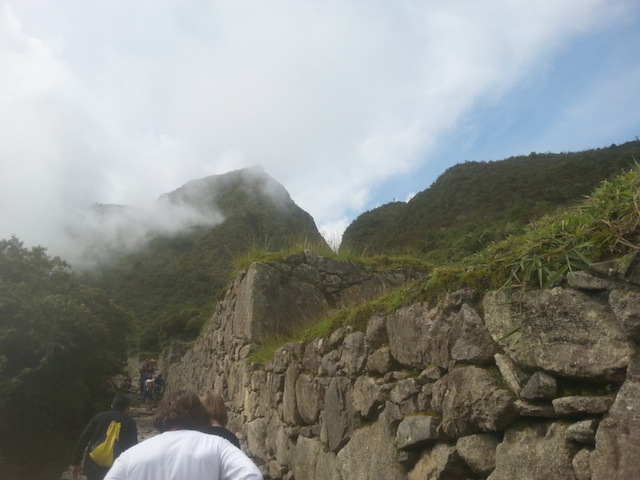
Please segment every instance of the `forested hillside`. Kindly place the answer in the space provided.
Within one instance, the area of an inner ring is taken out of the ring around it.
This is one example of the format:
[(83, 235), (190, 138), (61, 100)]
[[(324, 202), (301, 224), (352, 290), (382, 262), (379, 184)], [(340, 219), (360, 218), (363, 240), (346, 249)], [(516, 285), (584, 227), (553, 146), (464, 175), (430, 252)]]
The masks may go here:
[(436, 263), (454, 261), (481, 250), (491, 242), (519, 232), (532, 220), (563, 207), (580, 202), (602, 181), (633, 165), (640, 157), (640, 141), (632, 141), (622, 145), (571, 153), (537, 153), (490, 162), (465, 162), (449, 168), (427, 189), (419, 193), (408, 202), (393, 202), (362, 214), (346, 229), (341, 248), (364, 254), (410, 254), (422, 256)]
[[(43, 247), (25, 247), (21, 241), (14, 237), (0, 242), (0, 478), (52, 478), (47, 476), (37, 477), (34, 472), (52, 462), (58, 471), (62, 462), (68, 462), (72, 443), (85, 422), (99, 409), (108, 408), (113, 393), (107, 390), (106, 379), (122, 371), (127, 352), (121, 338), (126, 337), (131, 325), (131, 316), (112, 302), (103, 291), (84, 285), (62, 259), (49, 257)], [(31, 473), (22, 477), (12, 473), (14, 467)]]
[(217, 297), (232, 279), (234, 259), (255, 248), (278, 251), (302, 240), (326, 249), (326, 245), (311, 216), (296, 205), (282, 185), (269, 176), (259, 166), (193, 181), (174, 191), (161, 197), (160, 201), (193, 207), (205, 214), (212, 212), (223, 215), (223, 222), (213, 227), (197, 225), (175, 236), (156, 236), (143, 250), (121, 256), (118, 260), (84, 276), (85, 280), (105, 290), (120, 305), (133, 311), (137, 334), (131, 337), (132, 348), (155, 351), (171, 339), (191, 340), (197, 336), (203, 323), (212, 313)]

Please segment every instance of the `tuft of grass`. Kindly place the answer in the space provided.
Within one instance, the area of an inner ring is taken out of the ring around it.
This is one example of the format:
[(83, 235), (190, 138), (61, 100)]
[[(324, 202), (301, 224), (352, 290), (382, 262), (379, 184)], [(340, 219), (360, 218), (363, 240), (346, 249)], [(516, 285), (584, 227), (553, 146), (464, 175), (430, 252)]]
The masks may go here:
[(252, 245), (247, 251), (233, 258), (234, 271), (233, 278), (240, 271), (248, 269), (253, 262), (274, 262), (281, 261), (292, 255), (302, 254), (307, 251), (311, 251), (317, 255), (341, 261), (349, 261), (367, 267), (385, 269), (404, 269), (424, 273), (431, 269), (432, 265), (417, 257), (409, 255), (382, 255), (366, 256), (360, 255), (349, 249), (334, 250), (325, 245), (320, 245), (303, 239), (289, 245), (285, 248), (275, 251), (257, 244)]
[(260, 244), (255, 242), (247, 249), (240, 254), (233, 257), (233, 278), (239, 271), (246, 270), (254, 262), (271, 262), (280, 261), (288, 256), (304, 252), (309, 250), (319, 255), (328, 256), (333, 256), (335, 253), (328, 245), (313, 241), (307, 237), (300, 237), (288, 243), (286, 247), (274, 250), (269, 247), (268, 243)]
[(613, 258), (621, 258), (619, 273), (624, 274), (635, 258), (640, 248), (640, 166), (636, 164), (631, 170), (602, 183), (583, 204), (567, 209), (561, 214), (546, 216), (533, 224), (518, 249), (519, 261), (514, 262), (509, 281), (515, 285), (535, 285), (541, 288), (547, 288), (553, 285), (568, 271), (578, 270), (589, 271), (589, 264), (595, 262)]
[(632, 169), (604, 182), (580, 205), (568, 208), (553, 215), (548, 215), (530, 224), (523, 234), (513, 235), (502, 241), (491, 244), (482, 251), (454, 264), (436, 267), (423, 286), (425, 300), (436, 303), (448, 292), (463, 288), (475, 288), (477, 296), (489, 289), (523, 287), (530, 286), (544, 289), (554, 285), (569, 271), (590, 271), (589, 264), (614, 258), (618, 259), (618, 273), (624, 275), (637, 256), (640, 245), (640, 167), (637, 163)]
[(268, 363), (269, 361), (273, 360), (275, 353), (280, 347), (287, 343), (287, 338), (282, 336), (280, 337), (275, 337), (265, 342), (247, 356), (246, 361), (249, 364), (255, 363), (262, 364)]
[(415, 291), (421, 281), (417, 280), (395, 289), (371, 301), (357, 307), (346, 309), (342, 309), (326, 320), (327, 324), (325, 328), (329, 333), (341, 327), (350, 326), (353, 330), (364, 332), (371, 317), (377, 314), (387, 315), (406, 305), (413, 303), (416, 298)]

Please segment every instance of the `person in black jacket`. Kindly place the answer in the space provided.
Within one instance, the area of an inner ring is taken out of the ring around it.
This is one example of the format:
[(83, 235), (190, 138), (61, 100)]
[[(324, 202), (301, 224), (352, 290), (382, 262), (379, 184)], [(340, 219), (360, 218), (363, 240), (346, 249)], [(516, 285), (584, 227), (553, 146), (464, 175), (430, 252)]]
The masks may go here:
[[(81, 434), (74, 451), (71, 466), (72, 479), (77, 480), (80, 470), (80, 466), (84, 455), (93, 447), (103, 439), (111, 422), (115, 421), (121, 423), (119, 439), (117, 446), (114, 450), (114, 459), (125, 450), (138, 443), (137, 428), (134, 420), (128, 416), (130, 402), (129, 398), (121, 394), (116, 394), (112, 402), (110, 410), (96, 414), (85, 427)], [(103, 480), (110, 468), (96, 465), (87, 453), (84, 462), (83, 474), (90, 480)]]
[(210, 425), (200, 430), (205, 433), (220, 436), (230, 441), (236, 447), (241, 448), (239, 440), (235, 434), (226, 428), (228, 420), (228, 412), (224, 401), (221, 395), (214, 391), (210, 391), (205, 396), (201, 398), (201, 400), (205, 407), (209, 416)]

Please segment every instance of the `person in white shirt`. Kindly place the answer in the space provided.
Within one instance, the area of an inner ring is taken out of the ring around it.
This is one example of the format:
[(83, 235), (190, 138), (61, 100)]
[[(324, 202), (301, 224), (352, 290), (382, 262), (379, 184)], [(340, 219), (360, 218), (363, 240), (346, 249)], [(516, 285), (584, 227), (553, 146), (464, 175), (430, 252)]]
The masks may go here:
[(118, 457), (104, 479), (107, 480), (264, 480), (256, 465), (239, 449), (224, 438), (204, 433), (198, 430), (206, 429), (209, 424), (209, 415), (196, 393), (185, 390), (180, 390), (165, 396), (158, 407), (153, 423), (161, 433), (130, 448)]

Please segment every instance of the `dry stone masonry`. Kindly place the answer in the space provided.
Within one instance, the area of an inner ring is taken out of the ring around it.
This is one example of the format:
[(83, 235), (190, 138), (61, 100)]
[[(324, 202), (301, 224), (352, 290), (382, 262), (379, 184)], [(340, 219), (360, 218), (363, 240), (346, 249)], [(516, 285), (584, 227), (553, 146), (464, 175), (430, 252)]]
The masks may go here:
[(267, 479), (324, 480), (418, 479), (561, 480), (640, 480), (640, 282), (635, 274), (628, 278), (570, 273), (563, 285), (546, 290), (488, 292), (480, 305), (471, 305), (472, 291), (452, 292), (440, 305), (414, 304), (387, 315), (373, 315), (365, 332), (339, 329), (326, 338), (285, 344), (265, 363), (248, 363), (248, 354), (280, 332), (292, 332), (340, 307), (360, 304), (413, 278), (406, 272), (381, 272), (317, 256), (309, 251), (276, 263), (256, 263), (237, 277), (197, 342), (187, 347), (176, 345), (166, 351), (162, 361), (169, 389), (190, 388), (201, 393), (215, 388), (229, 400), (231, 429), (239, 433), (244, 451), (256, 461)]

